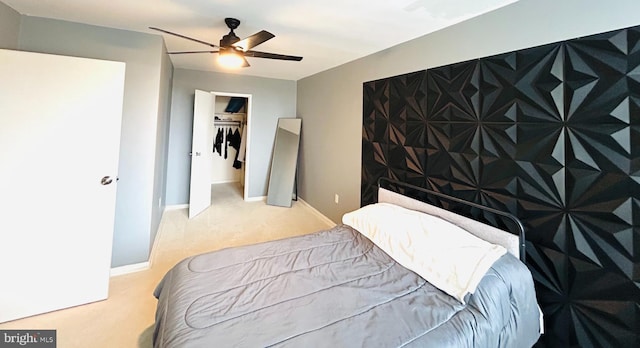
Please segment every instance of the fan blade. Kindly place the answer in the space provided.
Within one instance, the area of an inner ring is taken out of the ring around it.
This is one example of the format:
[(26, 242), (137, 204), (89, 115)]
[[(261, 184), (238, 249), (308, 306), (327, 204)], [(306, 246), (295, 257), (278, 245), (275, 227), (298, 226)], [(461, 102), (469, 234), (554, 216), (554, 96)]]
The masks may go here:
[(217, 53), (220, 51), (176, 51), (174, 52), (167, 52), (167, 54), (184, 54), (201, 53)]
[(271, 53), (270, 53), (255, 51), (248, 51), (244, 53), (246, 57), (266, 58), (271, 59), (286, 60), (297, 61), (301, 61), (304, 57), (284, 55)]
[(243, 51), (247, 51), (256, 46), (276, 36), (271, 33), (267, 31), (263, 30), (259, 32), (241, 40), (231, 45), (242, 50)]
[(150, 29), (162, 32), (168, 34), (172, 35), (189, 40), (213, 47), (217, 47), (219, 46), (204, 41), (189, 37), (162, 29), (154, 27), (149, 27), (149, 29)]

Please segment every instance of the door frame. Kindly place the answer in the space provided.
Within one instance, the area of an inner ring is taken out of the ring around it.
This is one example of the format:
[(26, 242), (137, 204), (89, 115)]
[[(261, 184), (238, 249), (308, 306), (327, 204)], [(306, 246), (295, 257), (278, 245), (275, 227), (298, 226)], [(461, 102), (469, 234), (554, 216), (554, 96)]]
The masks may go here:
[(211, 91), (211, 93), (214, 97), (214, 107), (215, 105), (215, 98), (219, 96), (222, 97), (242, 97), (247, 99), (246, 112), (246, 124), (245, 126), (247, 130), (246, 135), (246, 139), (242, 139), (246, 142), (244, 165), (243, 201), (249, 201), (250, 169), (251, 140), (251, 136), (252, 99), (252, 94), (237, 93), (229, 92)]

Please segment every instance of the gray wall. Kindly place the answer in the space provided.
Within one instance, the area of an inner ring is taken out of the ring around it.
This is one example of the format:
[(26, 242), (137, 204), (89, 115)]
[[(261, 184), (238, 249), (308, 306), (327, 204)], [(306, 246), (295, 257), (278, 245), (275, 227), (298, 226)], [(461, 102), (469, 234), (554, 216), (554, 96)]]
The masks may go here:
[[(640, 25), (640, 2), (636, 0), (603, 1), (599, 0), (521, 0), (516, 3), (481, 16), (338, 67), (298, 81), (297, 113), (303, 120), (303, 136), (301, 152), (300, 185), (300, 196), (306, 201), (335, 222), (339, 221), (344, 213), (360, 206), (362, 116), (362, 83), (368, 81), (462, 61), (631, 26)], [(334, 204), (334, 193), (340, 194), (340, 204)]]
[(166, 47), (163, 41), (161, 57), (159, 95), (158, 116), (157, 120), (158, 124), (156, 135), (155, 163), (154, 176), (152, 214), (151, 227), (149, 241), (150, 249), (153, 246), (160, 224), (165, 205), (165, 198), (167, 182), (166, 173), (167, 173), (168, 155), (169, 150), (168, 146), (172, 89), (174, 68), (167, 53)]
[(0, 3), (0, 48), (9, 49), (17, 49), (19, 45), (19, 38), (21, 15), (10, 7), (1, 2)]
[(250, 143), (250, 162), (248, 175), (250, 180), (248, 194), (250, 198), (265, 196), (276, 129), (277, 119), (281, 117), (295, 117), (296, 91), (296, 82), (292, 81), (248, 76), (181, 69), (176, 69), (174, 73), (169, 142), (169, 152), (167, 182), (167, 205), (187, 204), (189, 200), (190, 170), (190, 157), (193, 117), (193, 107), (195, 90), (248, 94), (252, 94), (252, 103)]
[(168, 105), (161, 103), (161, 94), (164, 99), (170, 94), (168, 90), (170, 74), (167, 62), (162, 62), (164, 44), (160, 36), (43, 18), (22, 16), (19, 49), (30, 51), (126, 62), (125, 87), (115, 224), (112, 265), (114, 267), (148, 261), (150, 246), (160, 218), (160, 208), (156, 200), (163, 195), (164, 178), (159, 173), (166, 164), (161, 163), (166, 157), (160, 153), (166, 149), (158, 145), (162, 134), (166, 134)]

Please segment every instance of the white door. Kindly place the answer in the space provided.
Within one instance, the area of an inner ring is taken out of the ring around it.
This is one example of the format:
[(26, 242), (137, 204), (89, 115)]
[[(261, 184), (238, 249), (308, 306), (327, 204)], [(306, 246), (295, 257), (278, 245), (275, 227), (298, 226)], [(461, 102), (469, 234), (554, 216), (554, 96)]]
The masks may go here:
[(125, 69), (124, 63), (6, 50), (0, 50), (0, 275), (0, 322), (6, 321), (100, 300), (107, 298), (114, 222), (116, 185)]
[(215, 105), (215, 95), (209, 92), (195, 90), (194, 115), (192, 137), (191, 162), (190, 191), (189, 208), (189, 218), (192, 218), (208, 208), (211, 204), (211, 185), (213, 134), (213, 128), (212, 123)]

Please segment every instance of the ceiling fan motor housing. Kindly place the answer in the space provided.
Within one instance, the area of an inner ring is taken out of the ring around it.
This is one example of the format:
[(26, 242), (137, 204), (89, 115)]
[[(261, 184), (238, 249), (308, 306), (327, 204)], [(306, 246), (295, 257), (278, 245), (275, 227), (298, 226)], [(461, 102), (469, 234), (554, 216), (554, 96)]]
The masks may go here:
[(222, 47), (228, 47), (232, 45), (234, 43), (240, 41), (240, 39), (232, 32), (228, 34), (223, 36), (223, 37), (220, 41), (219, 46)]
[(234, 43), (240, 41), (240, 38), (235, 35), (234, 29), (235, 29), (240, 25), (240, 21), (238, 19), (232, 18), (225, 18), (225, 22), (226, 24), (230, 30), (229, 34), (224, 35), (222, 39), (220, 41), (220, 47), (228, 47), (232, 45)]

